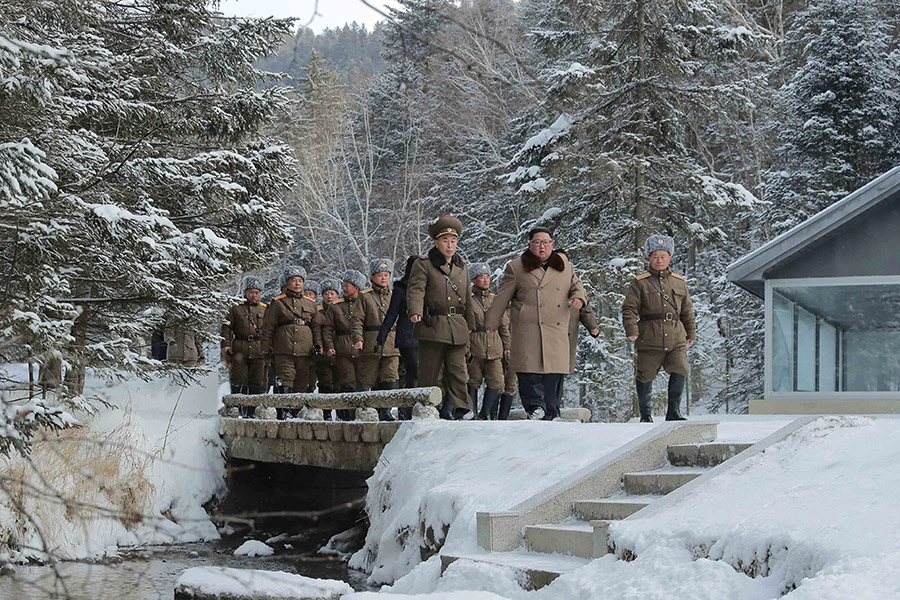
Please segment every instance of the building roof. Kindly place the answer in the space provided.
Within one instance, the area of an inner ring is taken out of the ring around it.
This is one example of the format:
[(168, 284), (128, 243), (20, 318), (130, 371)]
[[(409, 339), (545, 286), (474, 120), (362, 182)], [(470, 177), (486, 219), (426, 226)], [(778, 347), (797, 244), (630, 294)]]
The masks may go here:
[(900, 166), (897, 166), (815, 215), (734, 262), (727, 267), (727, 276), (729, 280), (761, 298), (764, 292), (764, 282), (773, 270), (790, 261), (793, 257), (821, 241), (852, 220), (900, 192)]

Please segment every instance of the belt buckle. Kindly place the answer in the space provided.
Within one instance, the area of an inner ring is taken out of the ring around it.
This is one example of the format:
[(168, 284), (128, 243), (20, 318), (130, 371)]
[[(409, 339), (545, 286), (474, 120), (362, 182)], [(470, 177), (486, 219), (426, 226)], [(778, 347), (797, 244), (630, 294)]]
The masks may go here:
[(674, 314), (671, 312), (667, 312), (664, 316), (664, 321), (669, 322), (674, 321)]
[(306, 323), (304, 319), (299, 318), (295, 318), (295, 320), (294, 320), (296, 325), (305, 325)]
[(455, 306), (450, 306), (448, 309), (448, 315), (454, 315), (458, 314), (457, 309)]
[(246, 339), (248, 340), (246, 341), (253, 341), (255, 340), (255, 336), (251, 335), (248, 335)]

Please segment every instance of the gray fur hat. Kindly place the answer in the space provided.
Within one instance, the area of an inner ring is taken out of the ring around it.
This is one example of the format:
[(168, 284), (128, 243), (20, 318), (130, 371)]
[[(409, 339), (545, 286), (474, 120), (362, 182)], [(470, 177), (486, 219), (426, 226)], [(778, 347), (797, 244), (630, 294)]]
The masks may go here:
[(648, 256), (657, 250), (663, 250), (669, 253), (670, 256), (674, 256), (674, 239), (671, 237), (661, 233), (657, 233), (648, 237), (645, 243), (645, 254)]
[(341, 281), (337, 279), (327, 278), (321, 281), (319, 285), (319, 293), (323, 293), (328, 290), (336, 291), (339, 295), (341, 292)]
[(355, 286), (360, 290), (368, 289), (369, 285), (368, 278), (362, 273), (356, 270), (351, 269), (343, 272), (342, 277), (341, 276), (342, 282), (348, 282)]
[(317, 296), (321, 293), (320, 290), (320, 283), (313, 280), (308, 280), (310, 281), (305, 281), (304, 286), (304, 291), (309, 291), (314, 292)]
[(243, 278), (241, 283), (240, 290), (240, 294), (243, 296), (248, 289), (255, 289), (261, 291), (265, 288), (260, 277), (254, 275), (250, 275)]
[(481, 275), (488, 275), (490, 278), (491, 272), (488, 263), (481, 262), (479, 263), (470, 263), (468, 266), (469, 276), (470, 280), (474, 280), (477, 277)]
[(369, 261), (369, 275), (371, 276), (379, 272), (385, 272), (393, 273), (393, 263), (392, 259), (382, 258), (374, 259)]
[(282, 273), (281, 277), (279, 281), (280, 287), (284, 287), (289, 279), (293, 277), (299, 277), (305, 281), (307, 276), (307, 274), (304, 268), (299, 266), (288, 266)]

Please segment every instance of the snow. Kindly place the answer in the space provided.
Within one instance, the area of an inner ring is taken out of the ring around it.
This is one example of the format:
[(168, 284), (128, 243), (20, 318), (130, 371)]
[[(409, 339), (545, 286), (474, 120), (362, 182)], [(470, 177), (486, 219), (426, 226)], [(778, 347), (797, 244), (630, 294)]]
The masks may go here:
[(536, 148), (542, 148), (564, 136), (568, 133), (574, 123), (574, 119), (570, 115), (563, 113), (547, 128), (542, 130), (527, 140), (518, 154), (519, 156)]
[(648, 431), (647, 427), (639, 424), (596, 424), (506, 421), (469, 423), (441, 422), (404, 424), (386, 448), (373, 475), (368, 481), (367, 509), (371, 523), (364, 547), (351, 558), (350, 566), (370, 571), (370, 580), (376, 583), (394, 582), (421, 562), (421, 549), (443, 542), (443, 551), (457, 553), (477, 552), (475, 512), (507, 510)]
[[(85, 429), (66, 432), (35, 442), (31, 459), (62, 498), (98, 506), (99, 510), (67, 511), (65, 505), (46, 503), (31, 508), (58, 558), (85, 559), (114, 555), (117, 547), (219, 539), (219, 534), (202, 506), (224, 491), (224, 445), (219, 434), (217, 373), (209, 373), (197, 383), (183, 387), (166, 376), (146, 381), (105, 382), (89, 375), (84, 396), (96, 395), (112, 405), (92, 415), (78, 415), (87, 425)], [(18, 539), (25, 549), (16, 559), (42, 558), (40, 535), (27, 526)], [(8, 496), (0, 495), (0, 523), (13, 523)], [(22, 468), (21, 457), (0, 460), (0, 473)], [(130, 518), (112, 518), (109, 514)]]
[(249, 540), (245, 542), (232, 553), (236, 556), (246, 556), (250, 557), (263, 556), (269, 556), (274, 553), (274, 549), (266, 544), (256, 540)]
[(211, 594), (231, 597), (245, 597), (257, 599), (271, 598), (324, 599), (336, 599), (346, 594), (352, 594), (353, 588), (343, 581), (315, 579), (285, 572), (237, 569), (220, 567), (195, 567), (185, 571), (176, 582), (176, 589), (190, 590), (196, 593)]

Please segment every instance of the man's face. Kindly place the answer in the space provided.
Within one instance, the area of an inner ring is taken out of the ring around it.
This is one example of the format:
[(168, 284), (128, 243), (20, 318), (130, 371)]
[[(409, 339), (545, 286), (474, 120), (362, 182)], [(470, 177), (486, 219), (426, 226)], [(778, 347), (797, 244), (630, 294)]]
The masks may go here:
[(352, 298), (358, 297), (359, 290), (356, 286), (350, 283), (345, 281), (342, 285), (343, 292), (345, 297)]
[(473, 283), (476, 288), (483, 289), (489, 289), (490, 285), (490, 276), (486, 274), (481, 274), (473, 279)]
[(323, 305), (329, 305), (334, 303), (339, 297), (338, 291), (328, 289), (323, 292)]
[(244, 291), (244, 295), (247, 301), (253, 304), (255, 304), (259, 302), (261, 294), (261, 290), (251, 288)]
[(543, 262), (547, 260), (552, 253), (554, 245), (554, 243), (550, 235), (541, 231), (533, 236), (529, 243), (529, 250)]
[(317, 293), (311, 290), (306, 290), (303, 292), (303, 296), (315, 302), (317, 301)]
[(304, 280), (300, 276), (290, 277), (286, 283), (286, 289), (295, 293), (300, 293), (303, 289)]
[(458, 238), (456, 235), (450, 234), (445, 234), (433, 242), (441, 254), (449, 261), (455, 254), (457, 250)]
[(374, 274), (371, 279), (372, 283), (377, 286), (382, 287), (387, 287), (390, 281), (391, 273), (386, 271), (379, 271)]
[(667, 251), (663, 250), (656, 250), (651, 253), (648, 260), (651, 268), (655, 270), (660, 271), (667, 269), (671, 260), (671, 257)]

